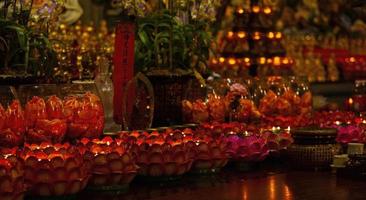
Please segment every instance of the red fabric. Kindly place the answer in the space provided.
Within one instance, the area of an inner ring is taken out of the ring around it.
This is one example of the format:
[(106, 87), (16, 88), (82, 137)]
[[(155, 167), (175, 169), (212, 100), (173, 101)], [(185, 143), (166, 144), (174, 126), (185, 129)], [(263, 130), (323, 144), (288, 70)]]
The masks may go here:
[(114, 93), (114, 97), (113, 101), (114, 107), (114, 119), (116, 123), (122, 124), (122, 119), (123, 107), (122, 109), (123, 101), (123, 90), (126, 85), (128, 81), (132, 79), (134, 74), (134, 51), (135, 29), (135, 24), (131, 21), (121, 21), (116, 28), (115, 46), (114, 59), (113, 58), (114, 66), (113, 77)]

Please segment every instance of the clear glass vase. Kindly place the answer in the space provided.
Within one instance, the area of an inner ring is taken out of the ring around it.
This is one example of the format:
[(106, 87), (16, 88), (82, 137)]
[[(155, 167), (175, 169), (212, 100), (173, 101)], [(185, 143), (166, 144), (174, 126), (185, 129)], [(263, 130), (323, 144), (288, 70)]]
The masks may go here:
[(95, 83), (98, 90), (98, 92), (103, 104), (104, 110), (105, 121), (104, 132), (117, 132), (121, 130), (121, 126), (115, 123), (114, 119), (113, 118), (113, 94), (114, 92), (113, 87), (113, 83), (111, 78), (110, 67), (110, 62), (107, 57), (103, 56), (98, 59), (99, 65), (99, 72), (96, 77), (95, 79)]

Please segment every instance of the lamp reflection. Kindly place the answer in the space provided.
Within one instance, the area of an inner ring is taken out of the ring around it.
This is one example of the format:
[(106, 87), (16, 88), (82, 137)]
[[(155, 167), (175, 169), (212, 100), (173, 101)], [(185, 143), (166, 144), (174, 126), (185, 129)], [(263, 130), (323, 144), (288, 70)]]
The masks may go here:
[[(258, 180), (260, 183), (257, 184), (265, 185), (263, 189), (262, 187), (261, 189), (254, 185), (258, 185), (256, 184), (245, 184), (245, 182), (242, 186), (242, 200), (255, 199), (260, 199), (275, 200), (279, 199), (284, 200), (293, 200), (293, 196), (292, 192), (288, 186), (284, 181), (283, 179), (278, 176), (270, 176), (265, 178), (265, 180)], [(260, 198), (256, 198), (258, 194), (259, 196), (260, 194)]]
[(269, 176), (269, 189), (268, 187), (269, 199), (271, 200), (275, 200), (276, 198), (276, 181), (272, 175), (270, 178)]

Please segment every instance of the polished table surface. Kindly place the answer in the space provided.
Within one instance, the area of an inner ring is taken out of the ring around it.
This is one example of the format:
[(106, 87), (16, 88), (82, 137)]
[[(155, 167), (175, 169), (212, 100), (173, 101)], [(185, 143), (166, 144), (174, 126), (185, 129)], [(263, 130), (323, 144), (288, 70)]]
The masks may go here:
[(358, 199), (366, 200), (366, 180), (357, 180), (346, 178), (341, 178), (329, 172), (281, 171), (274, 172), (266, 171), (260, 171), (247, 173), (230, 171), (226, 171), (214, 176), (199, 177), (195, 176), (185, 176), (182, 180), (173, 182), (165, 182), (165, 184), (140, 182), (134, 182), (127, 193), (121, 194), (104, 194), (100, 192), (94, 193), (84, 193), (75, 199), (102, 200), (115, 200), (119, 199), (124, 200), (185, 200), (283, 200), (291, 200), (295, 199), (306, 200), (340, 200), (347, 199), (354, 200)]

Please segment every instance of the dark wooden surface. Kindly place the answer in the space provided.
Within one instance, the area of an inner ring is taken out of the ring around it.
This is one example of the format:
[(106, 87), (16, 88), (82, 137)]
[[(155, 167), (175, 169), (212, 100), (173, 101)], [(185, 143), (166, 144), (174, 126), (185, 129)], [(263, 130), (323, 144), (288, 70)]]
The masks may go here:
[(329, 172), (305, 172), (297, 171), (277, 172), (263, 171), (247, 173), (241, 173), (233, 171), (228, 171), (211, 177), (186, 176), (181, 181), (162, 184), (141, 182), (134, 182), (127, 193), (118, 195), (117, 194), (87, 193), (81, 195), (76, 199), (105, 200), (115, 200), (119, 199), (124, 200), (143, 200), (147, 199), (154, 200), (278, 200), (319, 200), (347, 200), (366, 199), (366, 181), (341, 178)]

